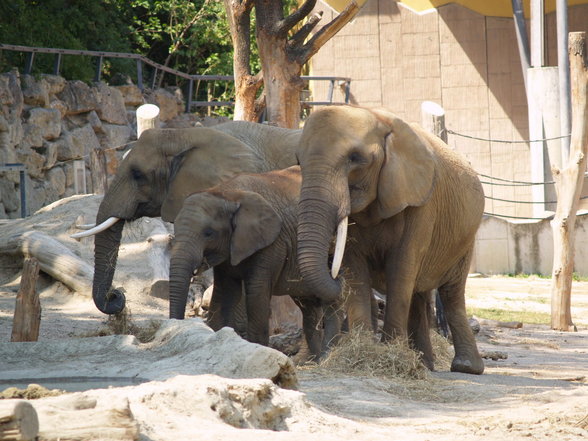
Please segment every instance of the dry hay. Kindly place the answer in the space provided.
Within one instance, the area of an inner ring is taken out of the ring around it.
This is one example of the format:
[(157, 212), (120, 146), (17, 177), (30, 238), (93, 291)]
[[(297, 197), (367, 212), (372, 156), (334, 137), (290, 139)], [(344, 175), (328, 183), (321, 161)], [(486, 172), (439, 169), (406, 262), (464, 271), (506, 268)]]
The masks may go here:
[(20, 389), (16, 387), (9, 387), (2, 391), (0, 391), (0, 399), (25, 399), (30, 400), (61, 395), (66, 392), (61, 390), (55, 389), (49, 389), (42, 386), (38, 384), (30, 384), (24, 389)]
[(390, 342), (383, 343), (378, 341), (373, 333), (359, 328), (354, 328), (349, 333), (342, 336), (338, 343), (321, 362), (319, 366), (333, 372), (376, 377), (411, 379), (420, 380), (428, 378), (428, 371), (421, 362), (419, 355), (409, 347), (406, 339), (397, 338)]
[(146, 343), (150, 342), (154, 339), (155, 335), (161, 326), (161, 321), (155, 320), (150, 320), (146, 325), (142, 326), (138, 325), (133, 321), (131, 312), (129, 308), (126, 307), (119, 313), (111, 315), (106, 319), (105, 326), (94, 332), (88, 334), (84, 334), (83, 337), (118, 335), (133, 335), (142, 343)]

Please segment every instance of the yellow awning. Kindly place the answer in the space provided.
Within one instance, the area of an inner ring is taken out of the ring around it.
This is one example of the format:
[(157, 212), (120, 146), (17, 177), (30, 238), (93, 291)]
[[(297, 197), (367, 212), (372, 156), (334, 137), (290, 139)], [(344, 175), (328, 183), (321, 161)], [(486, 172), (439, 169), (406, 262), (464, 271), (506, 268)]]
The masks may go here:
[[(400, 3), (417, 13), (425, 13), (431, 11), (435, 8), (451, 3), (459, 4), (472, 10), (480, 14), (488, 16), (507, 17), (512, 17), (513, 13), (511, 0), (396, 0)], [(350, 0), (322, 0), (338, 12), (342, 11), (350, 2)], [(555, 11), (556, 0), (545, 0), (545, 12), (548, 13)], [(588, 4), (588, 0), (568, 0), (568, 6), (572, 6), (582, 4)], [(530, 0), (523, 0), (525, 16), (528, 17), (530, 9)], [(358, 5), (362, 6), (368, 0), (357, 0)]]

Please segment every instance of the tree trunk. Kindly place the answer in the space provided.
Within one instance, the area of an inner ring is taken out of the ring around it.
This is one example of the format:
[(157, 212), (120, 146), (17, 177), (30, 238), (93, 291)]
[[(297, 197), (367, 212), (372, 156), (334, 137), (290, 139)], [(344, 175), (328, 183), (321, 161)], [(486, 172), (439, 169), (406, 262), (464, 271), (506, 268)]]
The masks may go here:
[(224, 0), (225, 8), (230, 27), (232, 43), (234, 48), (233, 63), (233, 67), (235, 86), (235, 95), (234, 120), (242, 120), (256, 122), (259, 118), (259, 109), (256, 108), (256, 96), (262, 84), (260, 77), (251, 75), (250, 64), (250, 57), (251, 53), (250, 42), (250, 28), (251, 12), (253, 4), (253, 0)]
[(552, 223), (554, 242), (554, 259), (552, 279), (551, 324), (552, 329), (567, 331), (575, 329), (571, 316), (571, 298), (572, 278), (574, 266), (574, 244), (576, 213), (584, 180), (584, 174), (586, 170), (586, 155), (588, 151), (588, 104), (587, 100), (588, 88), (588, 68), (585, 32), (570, 33), (568, 52), (570, 59), (572, 97), (572, 130), (570, 146), (570, 156), (563, 170), (553, 169), (553, 173), (558, 200), (556, 213)]
[(282, 25), (284, 17), (282, 1), (268, 0), (255, 0), (256, 9), (257, 41), (262, 69), (264, 73), (264, 88), (266, 99), (266, 109), (268, 121), (281, 127), (290, 128), (298, 128), (300, 117), (300, 93), (303, 88), (303, 83), (300, 77), (302, 66), (289, 52), (288, 37), (288, 29)]
[(19, 291), (17, 293), (11, 338), (11, 342), (37, 341), (39, 333), (41, 317), (41, 307), (38, 293), (36, 289), (36, 285), (39, 274), (39, 263), (37, 259), (33, 258), (26, 258), (24, 262)]
[(0, 403), (0, 441), (12, 441), (35, 440), (39, 433), (39, 422), (37, 413), (32, 405), (28, 401), (22, 400), (2, 400)]

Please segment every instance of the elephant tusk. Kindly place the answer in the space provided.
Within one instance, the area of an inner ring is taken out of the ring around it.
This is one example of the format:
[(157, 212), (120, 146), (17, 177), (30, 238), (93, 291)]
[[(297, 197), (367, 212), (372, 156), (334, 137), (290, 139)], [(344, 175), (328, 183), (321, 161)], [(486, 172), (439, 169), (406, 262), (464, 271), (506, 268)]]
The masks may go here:
[(90, 224), (83, 224), (74, 226), (78, 229), (83, 230), (88, 230), (95, 227), (97, 225), (94, 223)]
[(121, 219), (117, 217), (111, 217), (99, 225), (86, 231), (81, 232), (70, 235), (70, 237), (77, 239), (94, 235), (103, 231), (109, 228)]
[(337, 235), (336, 240), (335, 249), (331, 271), (331, 275), (334, 280), (337, 277), (340, 269), (344, 253), (346, 241), (348, 222), (348, 217), (345, 217), (339, 224), (337, 230)]

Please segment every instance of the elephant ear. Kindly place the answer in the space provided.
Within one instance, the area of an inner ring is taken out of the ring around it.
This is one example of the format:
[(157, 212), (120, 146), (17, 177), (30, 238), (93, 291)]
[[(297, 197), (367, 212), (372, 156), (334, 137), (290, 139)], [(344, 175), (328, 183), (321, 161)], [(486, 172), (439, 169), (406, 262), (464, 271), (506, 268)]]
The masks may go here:
[(240, 173), (258, 172), (259, 162), (249, 147), (240, 141), (221, 132), (213, 131), (213, 135), (206, 138), (202, 137), (189, 148), (172, 156), (168, 157), (171, 169), (166, 198), (163, 202), (161, 210), (161, 216), (164, 221), (173, 222), (182, 206), (184, 199), (191, 193), (204, 190), (231, 178)]
[(274, 242), (278, 236), (281, 230), (282, 223), (281, 219), (274, 209), (263, 197), (256, 193), (247, 191), (239, 191), (235, 193), (235, 200), (240, 203), (240, 207), (233, 217), (233, 230), (230, 247), (231, 249), (231, 265), (237, 265), (244, 259), (250, 256), (257, 251), (266, 247)]
[(385, 160), (379, 177), (378, 188), (378, 207), (379, 215), (383, 218), (388, 218), (393, 216), (409, 206), (420, 206), (426, 203), (430, 197), (434, 188), (436, 173), (436, 162), (434, 154), (427, 141), (423, 138), (407, 123), (396, 117), (392, 117), (392, 131), (385, 139)]

